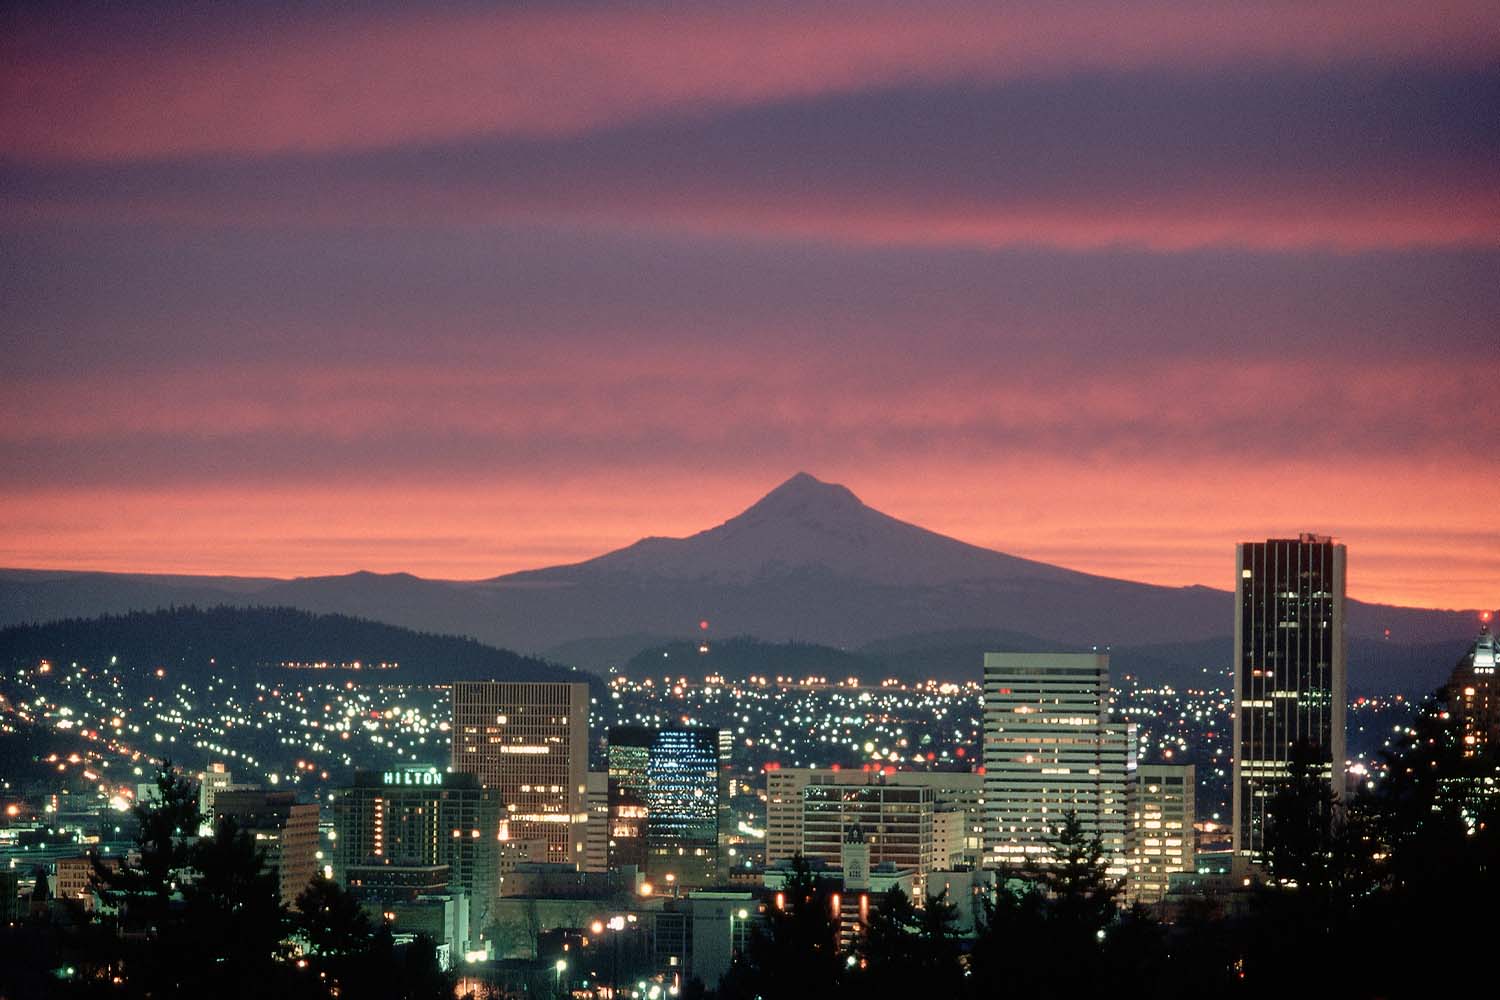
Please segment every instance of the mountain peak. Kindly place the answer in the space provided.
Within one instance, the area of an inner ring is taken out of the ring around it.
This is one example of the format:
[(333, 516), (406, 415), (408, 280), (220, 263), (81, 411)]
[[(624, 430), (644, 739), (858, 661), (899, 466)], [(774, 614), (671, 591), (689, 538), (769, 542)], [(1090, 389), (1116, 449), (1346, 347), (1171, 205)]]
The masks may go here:
[(848, 488), (800, 471), (726, 522), (684, 538), (649, 537), (627, 547), (578, 564), (512, 575), (507, 581), (575, 582), (613, 578), (690, 581), (700, 584), (733, 585), (806, 574), (885, 585), (908, 584), (932, 585), (974, 580), (1069, 579), (1079, 574), (974, 546), (894, 518), (866, 505)]
[(854, 493), (842, 485), (825, 482), (805, 472), (798, 472), (765, 495), (740, 515), (761, 514), (784, 515), (811, 509), (847, 510), (866, 508)]

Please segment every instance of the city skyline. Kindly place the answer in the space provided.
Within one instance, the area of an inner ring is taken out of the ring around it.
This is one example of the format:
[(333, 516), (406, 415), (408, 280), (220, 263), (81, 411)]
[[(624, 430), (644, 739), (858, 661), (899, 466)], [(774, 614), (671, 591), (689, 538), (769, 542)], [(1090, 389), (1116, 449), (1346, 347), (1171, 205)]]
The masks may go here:
[(1314, 529), (1354, 546), (1350, 596), (1418, 607), (1490, 607), (1496, 586), (1490, 474), (1498, 418), (1473, 386), (1492, 354), (1500, 296), (1500, 157), (1492, 124), (1500, 34), (1492, 3), (1329, 3), (1306, 8), (1263, 0), (1216, 11), (1167, 3), (986, 6), (955, 0), (915, 18), (900, 4), (868, 4), (855, 31), (836, 5), (562, 5), (259, 9), (108, 5), (8, 11), (0, 67), (0, 240), (7, 322), (0, 332), (0, 566), (287, 576), (371, 570), (466, 580), (590, 557), (647, 536), (706, 529), (800, 468), (849, 486), (882, 510), (969, 542), (1090, 572), (1171, 585), (1227, 586), (1221, 553), (1234, 540)]

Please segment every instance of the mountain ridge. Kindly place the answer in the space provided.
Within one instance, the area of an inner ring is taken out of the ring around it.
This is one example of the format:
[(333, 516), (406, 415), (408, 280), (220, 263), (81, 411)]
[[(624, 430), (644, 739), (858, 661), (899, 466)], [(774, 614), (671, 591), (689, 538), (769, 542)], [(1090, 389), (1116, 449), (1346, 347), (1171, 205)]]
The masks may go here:
[[(628, 654), (635, 637), (697, 636), (700, 619), (710, 621), (709, 636), (750, 635), (771, 642), (808, 642), (849, 649), (907, 634), (981, 630), (1022, 634), (1073, 648), (1219, 642), (1232, 631), (1233, 594), (1206, 586), (1169, 587), (1083, 573), (990, 550), (913, 525), (868, 507), (852, 491), (801, 472), (720, 525), (678, 539), (652, 536), (588, 560), (474, 581), (431, 580), (404, 573), (359, 573), (285, 580), (0, 570), (0, 625), (187, 604), (283, 605), (319, 613), (346, 614), (429, 632), (466, 636), (491, 645), (534, 654), (566, 647), (593, 664)], [(1349, 600), (1348, 629), (1351, 639), (1385, 640), (1412, 647), (1470, 638), (1472, 613), (1376, 605)]]

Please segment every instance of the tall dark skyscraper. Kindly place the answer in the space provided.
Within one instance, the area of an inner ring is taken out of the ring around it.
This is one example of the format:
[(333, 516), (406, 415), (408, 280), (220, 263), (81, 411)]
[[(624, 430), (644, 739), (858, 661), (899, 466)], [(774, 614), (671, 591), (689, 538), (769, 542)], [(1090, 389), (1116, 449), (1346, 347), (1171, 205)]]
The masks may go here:
[(610, 865), (640, 864), (650, 879), (664, 886), (668, 881), (691, 887), (713, 884), (719, 875), (721, 769), (720, 764), (720, 730), (704, 727), (653, 728), (624, 726), (609, 729)]
[(1237, 545), (1234, 684), (1233, 845), (1237, 861), (1256, 861), (1264, 849), (1269, 803), (1288, 774), (1288, 764), (1294, 745), (1303, 744), (1313, 752), (1332, 791), (1342, 794), (1345, 757), (1345, 719), (1347, 699), (1345, 620), (1346, 547), (1324, 536), (1306, 535)]
[(1460, 725), (1465, 754), (1472, 756), (1500, 742), (1500, 680), (1497, 676), (1497, 665), (1500, 661), (1500, 646), (1490, 629), (1491, 613), (1487, 611), (1482, 617), (1481, 631), (1470, 648), (1459, 660), (1454, 669), (1447, 688), (1447, 704)]
[(643, 726), (613, 726), (607, 732), (609, 864), (612, 869), (631, 864), (645, 871), (647, 801), (646, 796), (647, 766), (652, 742), (658, 730)]

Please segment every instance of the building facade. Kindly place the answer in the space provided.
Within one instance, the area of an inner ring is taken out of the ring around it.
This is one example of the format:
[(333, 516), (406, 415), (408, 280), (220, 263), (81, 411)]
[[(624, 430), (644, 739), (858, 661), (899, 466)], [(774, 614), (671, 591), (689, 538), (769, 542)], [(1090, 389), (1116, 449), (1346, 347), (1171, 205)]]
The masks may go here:
[(288, 907), (295, 907), (296, 900), (318, 872), (319, 808), (316, 803), (297, 803), (295, 793), (287, 791), (218, 790), (214, 798), (214, 820), (231, 819), (243, 831), (251, 835), (265, 855), (267, 866), (278, 872), (281, 900)]
[(632, 865), (644, 872), (646, 855), (647, 781), (647, 766), (656, 729), (644, 726), (614, 726), (607, 730), (608, 863), (612, 869)]
[(1017, 868), (1028, 863), (1045, 865), (1051, 861), (1051, 845), (1066, 813), (1076, 813), (1086, 833), (1100, 837), (1111, 875), (1124, 878), (1128, 868), (1129, 794), (1135, 768), (1134, 726), (1111, 721), (1108, 654), (995, 652), (984, 656), (984, 804), (986, 820), (985, 864)]
[(933, 861), (938, 868), (955, 863), (978, 864), (982, 850), (984, 826), (983, 797), (983, 776), (972, 771), (887, 772), (875, 770), (819, 768), (777, 768), (766, 771), (767, 787), (766, 864), (784, 862), (805, 851), (804, 838), (805, 791), (810, 785), (926, 787), (933, 791)]
[(1332, 794), (1342, 794), (1345, 768), (1345, 719), (1347, 699), (1345, 620), (1346, 547), (1329, 538), (1305, 533), (1298, 538), (1241, 543), (1236, 549), (1236, 580), (1234, 674), (1233, 850), (1237, 863), (1255, 863), (1264, 853), (1269, 805), (1287, 780), (1293, 749), (1299, 747), (1315, 756)]
[(335, 877), (344, 882), (358, 869), (367, 880), (369, 866), (446, 866), (451, 887), (464, 891), (470, 904), (469, 926), (482, 933), (499, 891), (502, 815), (498, 791), (483, 787), (474, 775), (441, 772), (434, 766), (356, 772), (353, 786), (337, 790), (333, 800)]
[(915, 871), (919, 888), (928, 872), (939, 866), (936, 862), (934, 831), (935, 790), (929, 786), (885, 784), (856, 785), (811, 783), (803, 791), (803, 856), (841, 865), (850, 851), (850, 835), (857, 832), (868, 850), (866, 856), (854, 845), (856, 855), (864, 858), (864, 868), (883, 865)]
[(653, 883), (695, 888), (720, 882), (725, 781), (721, 764), (721, 730), (704, 727), (666, 727), (616, 726), (607, 732), (610, 867), (638, 866)]
[(1495, 636), (1491, 631), (1491, 613), (1487, 612), (1481, 617), (1481, 632), (1471, 647), (1457, 662), (1446, 690), (1447, 705), (1457, 721), (1465, 755), (1472, 756), (1500, 743), (1500, 678), (1496, 675), (1500, 657)]
[(484, 786), (496, 790), (508, 815), (509, 837), (521, 840), (546, 839), (550, 861), (584, 863), (586, 851), (589, 689), (585, 683), (539, 682), (461, 682), (453, 684), (453, 771), (476, 775)]
[(1146, 904), (1158, 903), (1165, 895), (1169, 886), (1169, 876), (1175, 873), (1191, 873), (1196, 871), (1195, 831), (1194, 826), (1196, 770), (1193, 765), (1156, 764), (1138, 764), (1132, 804), (1133, 831), (1128, 895), (1134, 900)]

